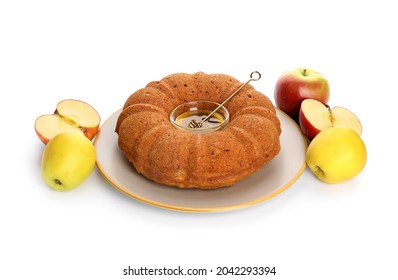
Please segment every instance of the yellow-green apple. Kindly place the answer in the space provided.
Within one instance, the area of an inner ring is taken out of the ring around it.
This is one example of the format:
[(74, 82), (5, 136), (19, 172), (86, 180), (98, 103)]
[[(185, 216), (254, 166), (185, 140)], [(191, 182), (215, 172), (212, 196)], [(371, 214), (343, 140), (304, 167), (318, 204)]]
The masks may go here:
[(345, 181), (357, 175), (362, 171), (366, 164), (367, 158), (367, 152), (365, 144), (358, 133), (349, 128), (337, 127), (332, 127), (325, 130), (323, 130), (311, 141), (306, 152), (306, 162), (308, 166), (319, 179), (327, 183), (337, 183)]
[(309, 98), (318, 100), (326, 105), (329, 100), (330, 90), (328, 81), (325, 76), (318, 72), (307, 68), (296, 68), (296, 69), (283, 73), (278, 79), (275, 86), (274, 93), (275, 102), (277, 107), (289, 115), (294, 120), (298, 123), (300, 106), (302, 101)]
[(52, 188), (58, 191), (65, 191), (73, 189), (80, 185), (91, 173), (95, 165), (96, 157), (95, 149), (93, 143), (82, 133), (78, 131), (71, 131), (58, 134), (49, 141), (44, 150), (42, 158), (42, 176), (46, 183)]
[(67, 99), (58, 103), (55, 112), (52, 114), (43, 115), (38, 117), (35, 122), (35, 130), (41, 141), (45, 144), (55, 136), (60, 133), (70, 131), (74, 131), (82, 133), (90, 140), (96, 135), (99, 129), (100, 117), (97, 111), (90, 105), (83, 101), (72, 99)]
[(319, 101), (314, 99), (306, 99), (302, 101), (299, 114), (299, 124), (304, 135), (311, 141), (320, 131), (332, 127), (342, 127), (351, 128), (361, 136), (362, 130), (362, 125), (360, 121), (356, 115), (347, 109), (342, 107), (338, 106), (331, 108)]

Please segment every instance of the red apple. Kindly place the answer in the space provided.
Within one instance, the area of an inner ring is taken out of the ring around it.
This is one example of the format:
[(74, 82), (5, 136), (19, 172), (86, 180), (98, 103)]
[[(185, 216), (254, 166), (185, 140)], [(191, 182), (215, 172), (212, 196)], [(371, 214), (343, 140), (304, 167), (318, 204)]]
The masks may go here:
[(85, 135), (88, 139), (92, 140), (99, 130), (100, 117), (97, 111), (91, 106), (83, 101), (72, 99), (67, 99), (58, 103), (55, 112), (52, 114), (43, 115), (38, 117), (35, 122), (35, 130), (41, 141), (45, 144), (59, 133), (69, 131), (78, 131)]
[(339, 127), (350, 128), (355, 131), (360, 136), (362, 132), (362, 127), (361, 123), (356, 115), (350, 111), (344, 108), (337, 106), (331, 109), (329, 106), (322, 103), (314, 99), (305, 99), (301, 104), (299, 115), (299, 124), (302, 131), (305, 136), (310, 140), (311, 140), (321, 131), (331, 127)]
[(316, 71), (305, 68), (296, 68), (296, 69), (283, 73), (278, 79), (274, 91), (274, 95), (276, 106), (287, 114), (298, 123), (299, 112), (301, 103), (304, 99), (315, 99), (325, 104), (329, 101), (330, 90), (328, 81), (323, 75)]

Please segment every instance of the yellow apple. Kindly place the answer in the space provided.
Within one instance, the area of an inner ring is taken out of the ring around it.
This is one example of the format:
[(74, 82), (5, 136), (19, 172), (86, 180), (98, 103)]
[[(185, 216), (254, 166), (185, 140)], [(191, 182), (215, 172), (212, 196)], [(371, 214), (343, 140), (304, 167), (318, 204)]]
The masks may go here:
[(306, 160), (307, 164), (314, 174), (321, 180), (327, 183), (337, 183), (345, 181), (355, 176), (361, 172), (366, 165), (367, 157), (367, 152), (365, 144), (359, 135), (353, 130), (349, 128), (337, 127), (331, 127), (318, 133), (309, 145), (306, 154)]
[(42, 158), (42, 176), (46, 183), (52, 188), (58, 191), (65, 191), (73, 189), (80, 185), (91, 173), (95, 165), (96, 157), (95, 149), (93, 144), (82, 132), (64, 132), (57, 135), (49, 141), (44, 150)]
[(72, 99), (67, 99), (58, 103), (55, 112), (51, 114), (42, 115), (37, 118), (35, 122), (35, 130), (40, 140), (45, 144), (55, 136), (60, 133), (70, 131), (75, 131), (85, 135), (90, 141), (96, 135), (99, 129), (100, 117), (97, 111), (90, 105), (83, 101)]

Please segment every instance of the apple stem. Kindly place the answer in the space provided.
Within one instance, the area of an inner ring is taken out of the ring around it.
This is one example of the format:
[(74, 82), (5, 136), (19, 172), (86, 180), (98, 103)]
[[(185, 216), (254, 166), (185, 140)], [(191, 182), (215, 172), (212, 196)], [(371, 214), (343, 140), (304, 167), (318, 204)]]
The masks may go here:
[(307, 69), (303, 69), (303, 75), (306, 76), (306, 73)]
[(334, 118), (332, 112), (332, 111), (329, 105), (326, 104), (327, 110), (328, 108), (330, 122), (333, 124), (334, 122)]

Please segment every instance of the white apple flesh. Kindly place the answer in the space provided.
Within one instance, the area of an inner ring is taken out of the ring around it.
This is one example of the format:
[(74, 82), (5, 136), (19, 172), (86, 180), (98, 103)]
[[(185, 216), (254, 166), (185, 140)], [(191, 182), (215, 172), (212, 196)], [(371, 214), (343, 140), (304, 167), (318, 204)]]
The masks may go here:
[(362, 132), (362, 127), (361, 123), (356, 115), (350, 111), (342, 107), (337, 106), (331, 109), (330, 107), (317, 100), (313, 99), (307, 99), (302, 102), (300, 109), (299, 116), (299, 124), (302, 131), (305, 136), (310, 140), (311, 140), (321, 131), (331, 127), (339, 127), (350, 128), (355, 131), (360, 136)]
[(58, 103), (54, 114), (50, 115), (49, 114), (38, 117), (35, 122), (35, 130), (38, 136), (43, 143), (46, 144), (54, 137), (62, 132), (75, 131), (81, 132), (83, 134), (90, 140), (96, 135), (99, 129), (100, 117), (97, 111), (90, 105), (80, 100), (68, 99), (69, 100), (64, 100)]
[(68, 121), (64, 118), (57, 114), (50, 115), (43, 115), (38, 118), (35, 123), (35, 129), (37, 134), (42, 142), (46, 144), (54, 137), (62, 132), (66, 132), (73, 131), (79, 132), (83, 134), (83, 132), (78, 126), (73, 123)]

